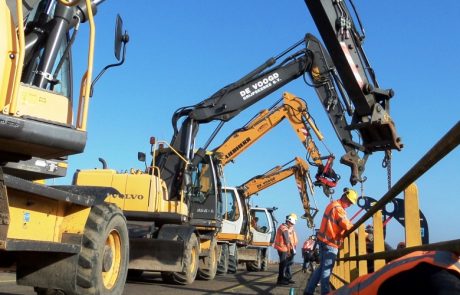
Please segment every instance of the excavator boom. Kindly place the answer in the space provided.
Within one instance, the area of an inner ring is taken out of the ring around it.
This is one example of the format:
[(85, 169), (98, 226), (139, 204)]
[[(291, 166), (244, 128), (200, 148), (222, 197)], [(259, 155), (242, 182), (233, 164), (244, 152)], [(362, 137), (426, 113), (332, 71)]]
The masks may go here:
[[(236, 130), (219, 146), (213, 150), (219, 160), (221, 165), (225, 166), (228, 162), (232, 161), (270, 131), (282, 121), (286, 118), (305, 148), (306, 148), (310, 164), (318, 167), (318, 172), (316, 175), (315, 185), (322, 186), (327, 196), (331, 194), (331, 188), (336, 186), (339, 177), (332, 168), (332, 163), (333, 155), (322, 157), (319, 150), (312, 137), (312, 130), (321, 142), (324, 138), (314, 122), (313, 118), (310, 116), (306, 102), (302, 99), (290, 93), (285, 92), (280, 100), (272, 108), (263, 110), (248, 123), (244, 126)], [(322, 160), (327, 160), (325, 165)], [(281, 104), (278, 103), (282, 100)]]
[[(353, 185), (362, 180), (361, 175), (364, 171), (364, 166), (369, 154), (375, 151), (388, 151), (392, 149), (402, 150), (403, 145), (401, 139), (397, 134), (394, 123), (389, 114), (389, 101), (394, 95), (393, 90), (380, 88), (373, 70), (364, 52), (362, 45), (365, 37), (362, 29), (360, 34), (344, 1), (320, 0), (304, 0), (307, 6), (326, 46), (327, 50), (321, 46), (319, 42), (311, 48), (313, 53), (313, 65), (311, 71), (311, 78), (318, 96), (338, 136), (347, 153), (341, 159), (341, 163), (350, 166), (352, 170), (350, 181)], [(357, 131), (362, 141), (358, 143), (352, 139), (351, 131)], [(346, 119), (345, 112), (352, 118), (349, 124)], [(358, 155), (358, 151), (364, 152), (363, 160)]]
[[(309, 174), (309, 166), (305, 161), (298, 157), (297, 156), (294, 160), (287, 163), (282, 166), (278, 166), (261, 175), (258, 175), (250, 179), (241, 185), (237, 187), (239, 194), (245, 198), (249, 198), (263, 190), (276, 184), (291, 176), (295, 176), (296, 185), (299, 191), (300, 197), (305, 213), (302, 217), (306, 219), (309, 227), (314, 228), (314, 218), (319, 209), (315, 208), (311, 208), (308, 191), (309, 189), (311, 194), (313, 194), (313, 184)], [(282, 169), (294, 161), (295, 161), (295, 164)]]
[[(401, 140), (397, 134), (394, 124), (389, 114), (389, 100), (393, 95), (393, 91), (380, 89), (362, 46), (363, 39), (359, 34), (349, 13), (344, 1), (320, 0), (305, 0), (324, 41), (326, 48), (311, 34), (307, 34), (305, 39), (295, 44), (281, 54), (269, 60), (239, 80), (221, 89), (210, 97), (195, 105), (181, 108), (172, 117), (174, 132), (171, 146), (193, 163), (199, 162), (203, 157), (205, 150), (218, 131), (217, 129), (199, 152), (194, 153), (194, 142), (199, 124), (220, 120), (219, 128), (225, 122), (274, 91), (303, 75), (308, 74), (346, 153), (341, 159), (341, 163), (349, 166), (352, 170), (350, 181), (352, 185), (363, 180), (362, 175), (367, 158), (373, 151), (388, 151), (392, 149), (400, 150), (402, 146)], [(169, 190), (174, 196), (177, 185), (182, 186), (184, 171), (180, 159), (172, 153), (166, 153), (158, 158), (158, 165)], [(305, 48), (291, 54), (276, 66), (276, 62), (304, 42)], [(362, 142), (358, 142), (352, 138), (352, 131), (357, 131)], [(179, 131), (177, 125), (179, 119), (185, 117)], [(357, 152), (363, 152), (365, 156), (361, 159)], [(351, 122), (347, 122), (347, 115), (351, 117)]]

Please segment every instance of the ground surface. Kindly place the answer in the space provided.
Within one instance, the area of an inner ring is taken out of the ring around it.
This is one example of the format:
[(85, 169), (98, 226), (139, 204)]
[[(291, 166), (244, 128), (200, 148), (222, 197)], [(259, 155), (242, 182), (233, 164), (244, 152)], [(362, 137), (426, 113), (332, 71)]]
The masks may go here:
[[(161, 294), (165, 295), (172, 294), (188, 295), (201, 294), (272, 294), (277, 295), (286, 294), (302, 294), (309, 274), (302, 273), (299, 265), (295, 265), (293, 269), (296, 283), (289, 286), (280, 286), (276, 285), (277, 271), (277, 265), (270, 265), (269, 270), (265, 272), (248, 272), (242, 268), (235, 274), (229, 274), (225, 276), (217, 276), (215, 280), (211, 281), (206, 281), (196, 280), (193, 284), (186, 286), (171, 285), (163, 283), (158, 273), (147, 273), (138, 281), (128, 281), (125, 287), (124, 294), (140, 294), (144, 295), (149, 294)], [(0, 273), (0, 295), (16, 295), (20, 294), (29, 295), (35, 295), (33, 289), (29, 287), (17, 286), (15, 282), (15, 273)]]

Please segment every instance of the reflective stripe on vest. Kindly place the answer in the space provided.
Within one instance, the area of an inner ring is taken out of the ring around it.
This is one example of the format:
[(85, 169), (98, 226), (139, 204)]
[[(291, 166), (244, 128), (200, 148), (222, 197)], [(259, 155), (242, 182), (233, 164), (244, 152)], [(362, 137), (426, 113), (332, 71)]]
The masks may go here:
[(361, 294), (359, 295), (373, 294), (377, 294), (380, 286), (388, 279), (402, 272), (413, 268), (419, 264), (424, 262), (439, 267), (455, 271), (460, 275), (460, 262), (459, 257), (452, 253), (447, 251), (433, 251), (427, 252), (421, 251), (417, 251), (404, 256), (385, 265), (384, 267), (373, 273), (359, 277), (348, 285), (347, 285), (330, 294), (338, 295)]

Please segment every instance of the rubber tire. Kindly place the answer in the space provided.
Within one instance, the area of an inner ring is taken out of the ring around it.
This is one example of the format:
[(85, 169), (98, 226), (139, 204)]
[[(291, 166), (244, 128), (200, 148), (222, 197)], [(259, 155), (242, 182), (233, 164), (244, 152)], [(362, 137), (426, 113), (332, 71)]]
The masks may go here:
[(238, 253), (236, 247), (235, 248), (235, 254), (233, 255), (229, 255), (228, 264), (228, 273), (230, 274), (234, 274), (237, 272), (238, 266)]
[(262, 261), (261, 255), (261, 251), (259, 250), (257, 254), (257, 256), (256, 261), (250, 261), (246, 262), (246, 267), (247, 271), (253, 272), (257, 272), (261, 270)]
[[(81, 251), (79, 255), (76, 284), (77, 284), (77, 294), (82, 295), (103, 295), (107, 294), (116, 295), (122, 295), (128, 271), (129, 253), (129, 240), (125, 217), (120, 209), (115, 204), (100, 204), (92, 207), (84, 231)], [(120, 239), (120, 262), (119, 271), (113, 286), (109, 289), (104, 286), (103, 279), (103, 260), (105, 247), (107, 239), (112, 230), (116, 230)]]
[(198, 269), (197, 278), (201, 279), (202, 280), (212, 280), (215, 278), (217, 271), (218, 260), (218, 256), (219, 252), (216, 240), (214, 239), (211, 243), (209, 254), (209, 255), (201, 259), (200, 260), (200, 265)]
[(262, 250), (262, 259), (261, 266), (260, 270), (263, 271), (267, 271), (268, 269), (268, 249), (266, 248)]
[(227, 274), (228, 270), (228, 266), (229, 254), (228, 244), (223, 244), (219, 245), (220, 249), (221, 249), (220, 252), (219, 262), (217, 268), (217, 274), (219, 275), (223, 275)]
[(198, 241), (197, 236), (193, 233), (190, 238), (185, 247), (184, 259), (183, 272), (162, 272), (162, 277), (165, 282), (178, 284), (181, 285), (185, 285), (193, 283), (197, 275), (199, 262), (199, 245)]

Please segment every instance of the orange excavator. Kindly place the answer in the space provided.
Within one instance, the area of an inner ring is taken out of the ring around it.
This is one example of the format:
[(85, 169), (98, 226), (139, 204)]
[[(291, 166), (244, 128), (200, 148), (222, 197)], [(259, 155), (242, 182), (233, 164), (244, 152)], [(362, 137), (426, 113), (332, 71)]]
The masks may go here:
[[(265, 189), (294, 175), (299, 192), (301, 201), (305, 212), (302, 218), (305, 218), (309, 227), (313, 229), (314, 225), (313, 220), (318, 211), (316, 207), (311, 208), (308, 191), (313, 195), (313, 184), (309, 172), (309, 166), (305, 161), (298, 157), (285, 164), (280, 166), (277, 166), (263, 174), (255, 176), (239, 186), (237, 188), (240, 194), (243, 198), (247, 199)], [(294, 162), (296, 162), (293, 165), (289, 165)]]
[[(274, 209), (249, 206), (249, 198), (261, 191), (289, 177), (294, 175), (305, 213), (302, 217), (306, 219), (309, 227), (314, 228), (313, 220), (318, 211), (317, 207), (311, 208), (308, 193), (308, 189), (313, 195), (313, 187), (309, 172), (309, 165), (299, 157), (281, 166), (277, 166), (266, 173), (254, 177), (237, 187), (222, 187), (222, 193), (225, 204), (224, 217), (221, 230), (218, 235), (218, 242), (222, 249), (222, 253), (218, 265), (218, 273), (223, 274), (227, 272), (232, 273), (236, 272), (238, 263), (245, 263), (248, 271), (255, 271), (266, 270), (268, 255), (268, 248), (273, 244), (276, 228), (276, 220), (273, 213)], [(291, 167), (284, 168), (294, 161), (296, 162)]]
[(318, 167), (315, 179), (314, 185), (322, 187), (325, 194), (329, 196), (333, 193), (332, 188), (336, 186), (337, 182), (341, 177), (335, 173), (332, 167), (334, 157), (331, 153), (324, 157), (320, 154), (319, 150), (312, 137), (312, 130), (322, 143), (324, 138), (308, 111), (307, 103), (302, 99), (290, 93), (285, 92), (280, 100), (277, 101), (271, 108), (263, 110), (246, 124), (242, 127), (236, 130), (219, 146), (213, 150), (219, 160), (222, 167), (233, 160), (285, 119), (287, 119), (307, 151), (307, 155), (310, 165)]

